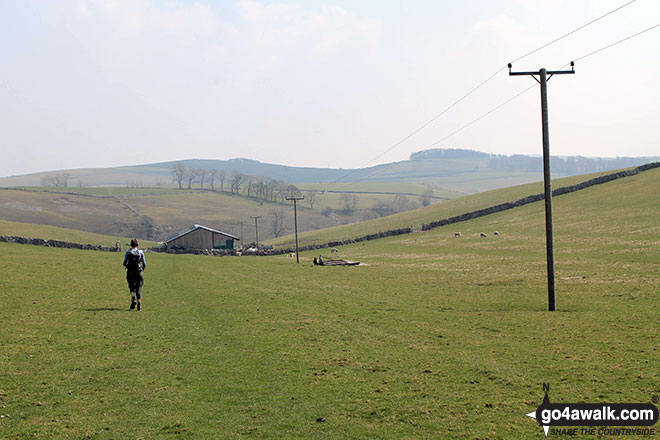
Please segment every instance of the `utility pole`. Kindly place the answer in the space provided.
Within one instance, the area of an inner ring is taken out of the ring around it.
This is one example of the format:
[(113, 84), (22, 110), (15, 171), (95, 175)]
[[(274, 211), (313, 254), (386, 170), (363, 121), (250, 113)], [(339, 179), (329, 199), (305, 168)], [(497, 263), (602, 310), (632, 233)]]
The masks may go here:
[[(540, 84), (541, 99), (543, 152), (544, 188), (546, 231), (547, 268), (548, 280), (548, 311), (556, 311), (555, 296), (555, 284), (554, 261), (552, 213), (552, 198), (549, 143), (548, 109), (547, 102), (547, 82), (553, 75), (560, 74), (574, 74), (574, 62), (570, 61), (571, 71), (548, 71), (543, 67), (537, 72), (511, 72), (512, 64), (508, 63), (509, 73), (510, 76), (518, 76), (522, 75), (531, 76)], [(540, 79), (535, 78), (537, 74)]]
[(296, 260), (298, 265), (299, 263), (299, 244), (298, 240), (297, 221), (297, 201), (299, 200), (303, 200), (305, 196), (290, 196), (292, 197), (288, 197), (284, 198), (287, 200), (291, 200), (293, 201), (294, 209), (294, 226), (295, 230), (296, 250)]
[(263, 216), (251, 216), (255, 221), (256, 240), (256, 248), (258, 252), (258, 231), (258, 219), (262, 217)]
[(244, 242), (243, 239), (243, 228), (244, 222), (242, 221), (239, 222), (241, 229), (241, 238), (240, 236), (241, 242), (241, 247), (242, 247)]

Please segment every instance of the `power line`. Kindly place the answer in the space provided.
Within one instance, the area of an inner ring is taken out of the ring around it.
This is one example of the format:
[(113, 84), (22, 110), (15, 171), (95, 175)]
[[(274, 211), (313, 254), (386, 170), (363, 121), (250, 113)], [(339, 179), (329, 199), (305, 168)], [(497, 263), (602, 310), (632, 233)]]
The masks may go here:
[(384, 152), (373, 158), (358, 168), (351, 170), (331, 183), (335, 183), (362, 169), (372, 162), (378, 159), (409, 139), (436, 120), (451, 109), (487, 83), (499, 73), (507, 67), (502, 67), (467, 93), (432, 118), (421, 126), (384, 151)]
[(512, 64), (525, 58), (530, 55), (539, 51), (567, 37), (604, 18), (625, 7), (633, 3), (638, 0), (632, 0), (628, 2), (585, 24), (547, 43), (517, 58), (511, 61), (511, 65)]
[[(421, 150), (419, 151), (422, 152), (431, 148), (435, 145), (451, 137), (489, 115), (514, 100), (528, 91), (535, 87), (535, 85), (531, 85), (505, 101), (492, 108), (485, 113), (472, 120), (459, 128), (440, 139), (430, 144)], [(375, 171), (367, 176), (356, 181), (359, 182), (379, 174), (387, 170), (392, 168), (398, 164), (398, 161), (388, 165)]]
[[(499, 73), (507, 67), (505, 65), (497, 70), (487, 78), (461, 97), (425, 123), (375, 157), (365, 163), (361, 166), (350, 171), (332, 182), (336, 183), (361, 170), (371, 163), (383, 156), (412, 137), (432, 123), (493, 79)], [(626, 3), (610, 11), (547, 43), (511, 61), (513, 63), (521, 60), (528, 56), (541, 50), (579, 31), (616, 12), (633, 3), (638, 0), (631, 0)], [(476, 120), (466, 125), (468, 126), (477, 121)], [(365, 178), (356, 180), (359, 181), (364, 180)], [(520, 95), (516, 95), (513, 99)], [(491, 112), (500, 107), (495, 108)]]
[[(451, 137), (467, 128), (482, 119), (509, 103), (528, 91), (535, 87), (535, 85), (531, 85), (531, 86), (522, 90), (515, 95), (479, 116), (452, 132), (428, 145), (428, 146), (419, 151), (421, 152), (425, 151)], [(603, 51), (631, 39), (641, 35), (656, 28), (660, 27), (660, 23), (657, 24), (615, 42), (602, 47), (579, 57), (574, 59), (574, 61), (582, 60), (588, 57)], [(379, 174), (397, 165), (397, 161), (393, 163), (385, 166), (356, 181), (359, 182)], [(571, 62), (567, 63), (558, 70), (560, 70), (568, 66)]]
[(660, 27), (660, 23), (657, 24), (639, 32), (617, 41), (601, 48), (593, 51), (578, 58), (574, 59), (574, 61), (578, 61), (600, 52), (610, 48), (640, 35), (645, 33), (658, 27)]

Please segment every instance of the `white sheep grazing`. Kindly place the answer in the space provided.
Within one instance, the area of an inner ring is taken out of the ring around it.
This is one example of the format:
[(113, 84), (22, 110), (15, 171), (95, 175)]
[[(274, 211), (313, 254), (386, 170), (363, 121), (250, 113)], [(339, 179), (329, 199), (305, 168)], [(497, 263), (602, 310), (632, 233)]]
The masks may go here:
[(331, 253), (337, 253), (338, 251), (338, 249), (336, 248), (332, 248), (331, 251)]
[(461, 237), (461, 232), (455, 232), (454, 235), (455, 238)]
[(487, 235), (485, 233), (481, 232), (480, 235), (481, 238), (487, 238)]
[(290, 253), (289, 256), (291, 258), (292, 258), (296, 255), (294, 253)]
[(499, 236), (499, 232), (498, 231), (494, 231), (493, 235), (498, 236)]

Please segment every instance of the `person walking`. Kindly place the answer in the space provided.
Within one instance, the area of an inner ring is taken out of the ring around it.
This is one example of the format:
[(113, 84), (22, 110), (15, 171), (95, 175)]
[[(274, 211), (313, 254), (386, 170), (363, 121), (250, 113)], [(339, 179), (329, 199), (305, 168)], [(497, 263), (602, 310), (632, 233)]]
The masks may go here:
[(131, 248), (126, 251), (123, 264), (127, 271), (127, 280), (131, 296), (131, 302), (130, 309), (134, 310), (137, 304), (137, 310), (141, 312), (141, 292), (144, 280), (143, 276), (143, 272), (146, 267), (146, 259), (143, 251), (138, 249), (139, 243), (137, 239), (133, 238), (130, 243)]

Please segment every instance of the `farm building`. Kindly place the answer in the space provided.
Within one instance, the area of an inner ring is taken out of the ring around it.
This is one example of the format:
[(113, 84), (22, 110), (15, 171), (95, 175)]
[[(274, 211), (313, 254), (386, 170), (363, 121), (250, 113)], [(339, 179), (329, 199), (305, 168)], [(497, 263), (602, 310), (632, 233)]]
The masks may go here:
[(201, 225), (195, 224), (186, 230), (167, 239), (166, 242), (167, 248), (172, 249), (174, 248), (191, 250), (198, 249), (234, 249), (234, 242), (240, 239), (230, 234), (212, 229)]

